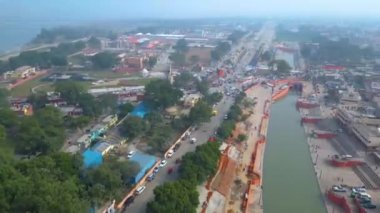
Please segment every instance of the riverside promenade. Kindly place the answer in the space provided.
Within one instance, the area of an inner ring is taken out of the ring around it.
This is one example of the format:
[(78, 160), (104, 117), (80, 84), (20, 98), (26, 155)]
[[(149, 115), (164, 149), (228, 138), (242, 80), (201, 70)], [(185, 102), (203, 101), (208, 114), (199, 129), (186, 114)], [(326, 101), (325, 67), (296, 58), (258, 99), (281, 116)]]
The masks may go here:
[[(327, 199), (326, 192), (334, 185), (344, 184), (350, 186), (359, 186), (363, 185), (363, 184), (351, 168), (342, 168), (334, 167), (329, 163), (329, 159), (334, 155), (339, 154), (335, 149), (331, 143), (326, 139), (322, 139), (312, 138), (311, 134), (313, 130), (317, 129), (314, 124), (304, 124), (305, 133), (309, 136), (307, 140), (309, 146), (310, 156), (314, 165), (315, 174), (318, 181), (318, 183), (325, 206), (328, 213), (344, 213), (343, 209), (338, 206)], [(303, 82), (304, 87), (302, 96), (306, 97), (314, 93), (312, 86), (310, 82)], [(310, 110), (304, 109), (300, 109), (300, 114), (308, 114)], [(355, 209), (355, 206), (350, 202), (349, 202), (351, 209)]]

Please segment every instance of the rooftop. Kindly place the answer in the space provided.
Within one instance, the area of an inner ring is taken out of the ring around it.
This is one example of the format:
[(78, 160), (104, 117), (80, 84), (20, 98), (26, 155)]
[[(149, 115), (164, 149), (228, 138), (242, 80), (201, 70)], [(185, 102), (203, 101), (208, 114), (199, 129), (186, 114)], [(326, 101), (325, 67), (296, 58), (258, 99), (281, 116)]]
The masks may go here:
[(108, 148), (109, 150), (109, 147), (113, 146), (112, 145), (106, 142), (99, 142), (101, 143), (97, 143), (93, 148), (94, 151), (101, 153), (105, 152)]

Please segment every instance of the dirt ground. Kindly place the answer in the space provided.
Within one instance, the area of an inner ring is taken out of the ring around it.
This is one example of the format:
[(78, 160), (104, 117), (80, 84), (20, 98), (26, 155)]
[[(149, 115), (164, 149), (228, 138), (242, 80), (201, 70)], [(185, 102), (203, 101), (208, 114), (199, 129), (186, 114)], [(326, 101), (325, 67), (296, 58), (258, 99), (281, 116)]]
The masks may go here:
[(212, 48), (204, 47), (191, 47), (186, 55), (186, 60), (190, 62), (190, 60), (191, 56), (195, 55), (199, 57), (200, 61), (199, 62), (203, 64), (209, 64), (211, 60), (211, 54)]

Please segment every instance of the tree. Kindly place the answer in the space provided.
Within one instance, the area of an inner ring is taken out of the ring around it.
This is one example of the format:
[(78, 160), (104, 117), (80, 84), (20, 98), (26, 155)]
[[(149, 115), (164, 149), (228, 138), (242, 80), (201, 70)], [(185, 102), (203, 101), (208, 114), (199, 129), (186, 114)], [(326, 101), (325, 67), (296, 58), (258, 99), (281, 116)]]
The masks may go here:
[(133, 161), (124, 161), (122, 162), (117, 162), (118, 164), (118, 166), (117, 166), (120, 171), (122, 180), (125, 185), (127, 185), (131, 184), (132, 181), (131, 181), (137, 174), (140, 170), (140, 168), (139, 164)]
[(288, 74), (289, 74), (292, 68), (285, 60), (276, 60), (277, 70), (279, 73)]
[(8, 98), (10, 94), (9, 91), (3, 88), (0, 88), (0, 109), (9, 107), (9, 102)]
[(149, 57), (148, 61), (148, 65), (151, 70), (156, 64), (157, 62), (157, 57)]
[(83, 129), (85, 127), (90, 123), (91, 119), (90, 117), (86, 116), (82, 116), (74, 117), (70, 116), (66, 118), (65, 123), (66, 128), (75, 129), (80, 128), (78, 129)]
[(179, 169), (179, 173), (181, 178), (185, 180), (188, 180), (196, 184), (200, 184), (207, 180), (211, 175), (215, 174), (220, 153), (218, 143), (207, 143), (196, 147), (196, 152), (192, 152), (185, 154), (182, 158), (182, 162)]
[(184, 39), (179, 39), (174, 47), (173, 47), (176, 51), (176, 52), (184, 54), (184, 53), (188, 52), (189, 49), (187, 41)]
[(207, 102), (200, 100), (202, 101), (198, 101), (193, 108), (191, 108), (189, 115), (189, 119), (191, 123), (196, 124), (198, 124), (210, 121), (210, 120), (212, 116), (212, 108)]
[(208, 85), (207, 81), (197, 81), (196, 83), (197, 89), (202, 95), (207, 96), (208, 94), (209, 89), (209, 85)]
[(90, 48), (99, 49), (101, 48), (101, 41), (97, 38), (93, 36), (91, 36), (91, 37), (87, 42), (87, 43)]
[(25, 117), (22, 121), (18, 128), (19, 134), (15, 135), (14, 145), (16, 153), (20, 154), (29, 155), (34, 155), (40, 153), (45, 154), (53, 150), (53, 148), (50, 143), (46, 134), (39, 124), (37, 120), (33, 117)]
[(2, 147), (7, 138), (6, 128), (2, 125), (0, 123), (0, 144)]
[(116, 169), (109, 163), (104, 163), (98, 167), (93, 168), (88, 170), (84, 175), (84, 182), (89, 188), (89, 192), (91, 197), (93, 201), (101, 201), (113, 199), (120, 195), (123, 184), (121, 176), (120, 170)]
[(134, 105), (128, 102), (127, 103), (120, 105), (119, 106), (119, 116), (120, 118), (124, 117), (129, 113), (133, 111), (134, 107)]
[(236, 105), (233, 105), (230, 109), (229, 113), (228, 114), (228, 118), (235, 121), (238, 121), (241, 115), (242, 115), (242, 111), (240, 107), (239, 106), (235, 104)]
[(181, 72), (179, 76), (178, 74), (175, 78), (174, 85), (176, 88), (180, 88), (189, 89), (189, 88), (194, 86), (194, 83), (195, 79), (191, 73), (189, 72)]
[(210, 94), (206, 96), (205, 95), (205, 100), (210, 104), (212, 105), (217, 103), (221, 101), (223, 97), (223, 94), (219, 92), (215, 92), (211, 94)]
[(243, 141), (247, 140), (247, 135), (243, 134), (239, 134), (238, 136), (238, 140), (239, 142), (243, 142)]
[(18, 118), (15, 112), (10, 110), (11, 109), (0, 109), (0, 124), (4, 126), (4, 127), (8, 129), (13, 128), (18, 124), (20, 120)]
[(28, 98), (28, 102), (32, 104), (34, 110), (38, 109), (43, 108), (48, 103), (48, 99), (46, 93), (42, 92), (32, 93)]
[(198, 55), (191, 55), (190, 58), (190, 62), (193, 64), (197, 64), (199, 62), (200, 58)]
[(235, 128), (235, 122), (231, 120), (227, 120), (223, 121), (222, 125), (218, 128), (217, 133), (218, 136), (223, 139), (227, 139), (232, 133)]
[(82, 93), (84, 94), (81, 94), (79, 99), (78, 102), (79, 106), (81, 107), (83, 111), (83, 115), (90, 117), (98, 117), (102, 112), (104, 108), (102, 107), (104, 107), (101, 102), (96, 101), (95, 97), (90, 94), (86, 93)]
[(77, 104), (79, 101), (81, 97), (81, 96), (84, 92), (84, 87), (78, 83), (73, 81), (64, 81), (60, 82), (57, 82), (55, 85), (55, 91), (59, 93), (63, 99), (69, 103), (70, 104)]
[(146, 129), (146, 125), (143, 119), (139, 117), (135, 116), (129, 116), (128, 118), (124, 120), (120, 129), (121, 133), (130, 139), (132, 139), (138, 136)]
[(97, 97), (98, 101), (102, 108), (103, 109), (109, 112), (114, 113), (116, 112), (118, 103), (118, 97), (114, 94), (103, 94)]
[(164, 121), (162, 114), (156, 111), (153, 111), (149, 113), (144, 117), (145, 122), (146, 120), (150, 128), (155, 128), (162, 124)]
[(190, 182), (181, 180), (179, 181), (169, 182), (159, 186), (154, 189), (154, 193), (155, 197), (154, 201), (149, 202), (147, 206), (147, 213), (156, 213), (179, 212), (187, 212), (189, 213), (196, 212), (196, 209), (199, 203), (199, 194), (195, 186)]
[(171, 54), (170, 53), (169, 59), (175, 64), (179, 66), (184, 66), (186, 63), (186, 58), (185, 54), (179, 52), (175, 52)]
[(144, 101), (149, 105), (154, 108), (168, 108), (166, 107), (172, 106), (177, 103), (182, 96), (183, 95), (182, 91), (178, 89), (173, 87), (168, 80), (157, 79), (159, 80), (154, 80), (150, 82), (145, 86), (145, 90)]
[(91, 60), (95, 68), (102, 69), (107, 69), (111, 68), (118, 63), (118, 61), (115, 55), (111, 53), (107, 52), (101, 52), (91, 57)]
[(261, 55), (261, 59), (264, 61), (270, 61), (272, 57), (272, 53), (271, 55), (270, 51), (266, 50), (268, 51), (266, 51)]

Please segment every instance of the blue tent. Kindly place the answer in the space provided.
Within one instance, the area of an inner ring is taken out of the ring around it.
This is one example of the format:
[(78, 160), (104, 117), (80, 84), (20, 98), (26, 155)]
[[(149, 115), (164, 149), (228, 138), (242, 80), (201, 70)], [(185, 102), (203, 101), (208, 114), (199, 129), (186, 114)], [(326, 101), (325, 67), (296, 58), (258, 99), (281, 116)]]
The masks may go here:
[(84, 163), (85, 168), (95, 167), (101, 165), (103, 161), (103, 157), (101, 153), (87, 149), (82, 155)]
[(147, 107), (143, 102), (142, 102), (138, 104), (131, 113), (131, 115), (136, 116), (143, 118), (150, 110)]
[(134, 184), (141, 180), (147, 171), (153, 167), (156, 162), (156, 158), (153, 156), (136, 152), (131, 158), (130, 160), (138, 163), (140, 167), (140, 171), (138, 173), (132, 180), (132, 184)]

